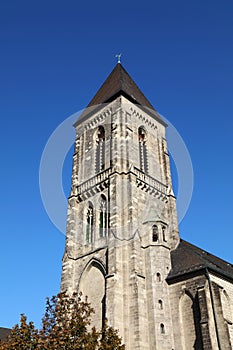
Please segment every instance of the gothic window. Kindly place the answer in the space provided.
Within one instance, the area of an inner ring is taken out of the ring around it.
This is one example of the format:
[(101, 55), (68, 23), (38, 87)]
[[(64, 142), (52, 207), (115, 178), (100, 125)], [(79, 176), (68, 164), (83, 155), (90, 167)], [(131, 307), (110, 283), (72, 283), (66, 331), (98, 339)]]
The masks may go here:
[(140, 169), (146, 173), (148, 173), (148, 167), (147, 150), (147, 145), (146, 132), (143, 127), (140, 127), (138, 130), (139, 151)]
[(153, 242), (157, 242), (158, 240), (158, 226), (157, 225), (153, 225), (152, 228), (152, 240)]
[(188, 291), (185, 291), (180, 300), (180, 304), (179, 308), (180, 312), (181, 328), (181, 338), (183, 345), (183, 349), (203, 349), (202, 339), (200, 325), (200, 318), (199, 301), (196, 295), (194, 299)]
[(86, 243), (91, 243), (93, 240), (93, 207), (90, 203), (89, 206), (87, 210), (86, 219)]
[(160, 332), (161, 334), (165, 334), (165, 327), (163, 323), (161, 323), (160, 326)]
[(231, 301), (226, 291), (227, 290), (222, 290), (221, 293), (221, 301), (222, 305), (223, 313), (224, 318), (228, 324), (232, 325), (233, 324), (233, 320), (231, 306)]
[(163, 302), (160, 298), (158, 301), (159, 309), (162, 310), (163, 310)]
[(101, 195), (100, 209), (99, 226), (99, 231), (100, 237), (105, 237), (107, 233), (107, 201), (105, 196), (103, 195)]
[(105, 166), (105, 130), (103, 126), (99, 126), (97, 131), (96, 144), (96, 156), (95, 163), (96, 173), (97, 173), (103, 170)]
[[(97, 261), (94, 260), (88, 264), (82, 274), (79, 285), (79, 290), (84, 296), (88, 295), (88, 302), (90, 302), (95, 311), (92, 317), (92, 321), (98, 329), (102, 328), (104, 324), (106, 316), (105, 313), (106, 306), (105, 293), (105, 272), (101, 264)], [(94, 280), (94, 286), (92, 285)]]
[(166, 236), (166, 227), (164, 226), (162, 226), (162, 233), (163, 241), (166, 242), (167, 241)]

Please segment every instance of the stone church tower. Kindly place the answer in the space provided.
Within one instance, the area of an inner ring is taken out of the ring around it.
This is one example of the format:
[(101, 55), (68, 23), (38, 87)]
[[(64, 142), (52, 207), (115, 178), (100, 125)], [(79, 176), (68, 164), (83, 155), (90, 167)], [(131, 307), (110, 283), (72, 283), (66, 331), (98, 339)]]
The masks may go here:
[(74, 126), (76, 130), (76, 139), (73, 159), (72, 186), (68, 204), (67, 235), (66, 246), (63, 263), (61, 290), (69, 292), (80, 291), (87, 296), (95, 310), (93, 322), (98, 327), (102, 327), (103, 321), (107, 316), (108, 323), (119, 330), (127, 349), (132, 350), (148, 350), (232, 349), (233, 339), (233, 283), (233, 269), (231, 265), (184, 241), (179, 238), (176, 208), (176, 200), (173, 194), (169, 159), (165, 136), (166, 125), (123, 67), (118, 63)]

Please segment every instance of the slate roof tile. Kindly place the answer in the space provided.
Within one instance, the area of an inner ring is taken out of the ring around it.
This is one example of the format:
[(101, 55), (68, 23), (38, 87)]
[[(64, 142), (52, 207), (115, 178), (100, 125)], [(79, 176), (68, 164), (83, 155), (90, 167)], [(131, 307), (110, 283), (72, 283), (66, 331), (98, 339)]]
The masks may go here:
[(168, 280), (190, 273), (205, 269), (207, 269), (224, 276), (233, 280), (233, 265), (230, 263), (225, 261), (186, 241), (181, 239), (179, 244), (177, 248), (171, 252), (171, 256), (172, 268), (168, 276)]

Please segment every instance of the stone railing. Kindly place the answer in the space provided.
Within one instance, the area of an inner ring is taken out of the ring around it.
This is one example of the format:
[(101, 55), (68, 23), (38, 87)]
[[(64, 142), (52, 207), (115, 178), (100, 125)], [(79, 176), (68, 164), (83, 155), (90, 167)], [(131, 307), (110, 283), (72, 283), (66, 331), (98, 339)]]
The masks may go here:
[(89, 179), (77, 186), (77, 195), (79, 195), (102, 183), (108, 180), (109, 175), (113, 172), (112, 168), (109, 168), (105, 170)]
[(147, 174), (146, 174), (137, 168), (134, 167), (132, 171), (137, 177), (137, 179), (141, 181), (147, 185), (166, 195), (167, 193), (167, 186), (162, 183), (154, 178)]
[[(116, 173), (121, 174), (122, 172), (113, 168), (109, 168), (96, 175), (80, 184), (76, 188), (76, 194), (81, 201), (95, 194), (96, 193), (101, 191), (109, 185), (109, 175)], [(149, 175), (144, 173), (139, 168), (131, 167), (127, 173), (130, 173), (135, 175), (137, 179), (137, 185), (142, 189), (149, 192), (155, 196), (159, 198), (166, 199), (167, 193), (167, 186), (157, 180)]]

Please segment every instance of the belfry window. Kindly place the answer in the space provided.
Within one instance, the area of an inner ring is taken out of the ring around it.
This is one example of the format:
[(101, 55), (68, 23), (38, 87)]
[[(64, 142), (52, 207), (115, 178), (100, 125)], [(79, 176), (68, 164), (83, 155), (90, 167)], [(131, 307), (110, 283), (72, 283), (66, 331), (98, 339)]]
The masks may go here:
[(96, 150), (95, 165), (96, 173), (100, 172), (101, 171), (105, 168), (105, 130), (103, 126), (99, 126), (97, 131), (96, 144)]
[(87, 210), (86, 223), (86, 243), (91, 243), (93, 240), (93, 208), (91, 204), (89, 204), (89, 206)]
[(153, 242), (157, 242), (158, 240), (158, 226), (157, 225), (153, 225), (152, 228), (152, 240)]
[(101, 195), (100, 209), (99, 226), (99, 233), (100, 237), (105, 237), (107, 234), (107, 201), (105, 196), (103, 195)]
[(147, 150), (147, 145), (146, 132), (143, 127), (140, 127), (138, 130), (138, 135), (139, 149), (139, 153), (140, 169), (146, 173), (148, 173), (148, 167)]

